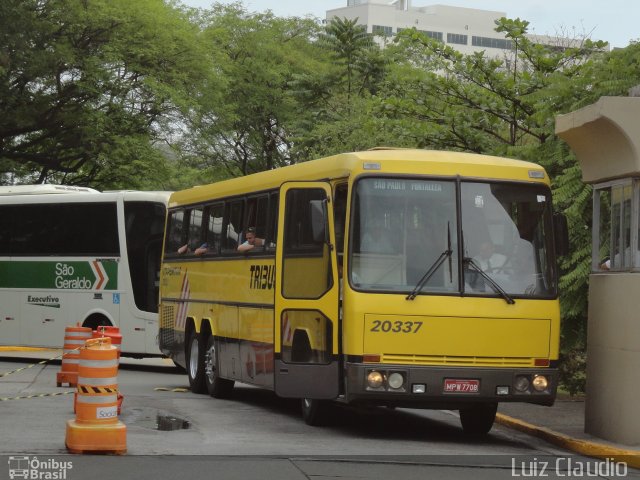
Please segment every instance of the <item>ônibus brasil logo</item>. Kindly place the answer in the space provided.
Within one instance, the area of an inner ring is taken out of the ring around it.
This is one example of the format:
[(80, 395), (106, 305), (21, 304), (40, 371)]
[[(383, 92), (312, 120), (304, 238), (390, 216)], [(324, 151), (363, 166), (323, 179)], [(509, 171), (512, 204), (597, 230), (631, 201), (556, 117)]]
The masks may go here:
[(71, 461), (61, 461), (53, 458), (49, 458), (42, 460), (37, 457), (21, 456), (10, 456), (8, 460), (9, 476), (11, 480), (18, 478), (26, 479), (51, 480), (67, 480), (67, 471), (73, 469), (73, 465)]

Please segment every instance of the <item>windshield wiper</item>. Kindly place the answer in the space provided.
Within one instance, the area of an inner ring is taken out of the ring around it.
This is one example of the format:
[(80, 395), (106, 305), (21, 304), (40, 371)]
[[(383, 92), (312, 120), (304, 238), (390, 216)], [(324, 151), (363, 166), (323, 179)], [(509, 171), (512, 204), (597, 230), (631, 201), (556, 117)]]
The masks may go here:
[(414, 300), (419, 292), (422, 290), (428, 281), (435, 273), (445, 260), (448, 257), (450, 260), (450, 276), (452, 275), (451, 266), (451, 258), (452, 254), (451, 243), (451, 238), (449, 222), (447, 222), (448, 237), (448, 241), (447, 250), (443, 251), (440, 255), (418, 282), (410, 294), (406, 298), (406, 300)]
[(495, 291), (501, 295), (508, 304), (515, 304), (515, 302), (500, 286), (496, 281), (492, 278), (479, 266), (475, 262), (471, 257), (464, 257), (463, 262), (468, 265), (474, 270), (480, 274), (492, 287)]

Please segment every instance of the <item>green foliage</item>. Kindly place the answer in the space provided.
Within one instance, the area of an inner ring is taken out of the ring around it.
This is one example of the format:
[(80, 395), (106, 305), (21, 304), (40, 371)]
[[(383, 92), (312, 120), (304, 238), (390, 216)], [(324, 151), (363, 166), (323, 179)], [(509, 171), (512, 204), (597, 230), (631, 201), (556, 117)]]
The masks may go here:
[(584, 393), (586, 388), (586, 366), (587, 358), (585, 344), (578, 340), (576, 343), (572, 343), (570, 348), (562, 352), (560, 359), (559, 373), (560, 377), (560, 386), (569, 392), (572, 396), (578, 394)]
[[(112, 178), (117, 186), (122, 175), (113, 171), (129, 164), (139, 166), (143, 158), (152, 163), (159, 158), (152, 143), (158, 138), (158, 126), (164, 115), (179, 115), (180, 108), (186, 109), (191, 91), (198, 84), (206, 65), (200, 58), (200, 50), (195, 42), (197, 31), (182, 14), (158, 0), (95, 0), (88, 2), (81, 0), (8, 0), (1, 3), (0, 30), (3, 34), (0, 49), (0, 161), (15, 163), (18, 170), (37, 181), (61, 178), (70, 183), (107, 182)], [(141, 171), (154, 171), (153, 164)]]
[(239, 4), (224, 5), (216, 4), (210, 12), (203, 12), (199, 21), (203, 29), (203, 36), (222, 81), (216, 92), (206, 91), (201, 95), (189, 121), (189, 134), (181, 146), (191, 159), (203, 168), (222, 167), (228, 176), (243, 175), (290, 164), (289, 152), (292, 144), (292, 127), (295, 122), (295, 102), (288, 86), (296, 75), (322, 68), (322, 57), (310, 40), (320, 32), (313, 21), (294, 18), (279, 18), (270, 14), (250, 14)]
[(354, 20), (334, 18), (326, 27), (315, 46), (325, 64), (304, 74), (297, 74), (290, 85), (297, 102), (297, 121), (294, 128), (295, 136), (291, 150), (292, 160), (297, 161), (349, 151), (366, 149), (378, 145), (397, 145), (397, 140), (389, 131), (386, 124), (376, 117), (376, 96), (386, 74), (388, 58), (361, 25)]

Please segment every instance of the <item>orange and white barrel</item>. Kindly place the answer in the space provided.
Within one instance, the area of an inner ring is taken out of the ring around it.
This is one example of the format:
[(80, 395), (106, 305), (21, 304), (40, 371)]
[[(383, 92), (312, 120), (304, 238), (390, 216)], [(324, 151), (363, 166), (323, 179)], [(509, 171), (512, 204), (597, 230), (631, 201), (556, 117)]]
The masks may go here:
[(56, 382), (58, 387), (65, 383), (72, 387), (77, 385), (78, 369), (80, 354), (80, 349), (84, 347), (86, 341), (92, 337), (92, 329), (78, 326), (67, 326), (65, 329), (63, 352), (61, 363), (61, 370), (57, 374)]
[(111, 344), (111, 338), (106, 337), (87, 340), (85, 348), (81, 350), (78, 372), (77, 397), (75, 401), (76, 419), (67, 421), (66, 443), (67, 449), (72, 453), (109, 453), (122, 454), (126, 452), (126, 426), (118, 420), (118, 385), (117, 381), (118, 363), (118, 350)]

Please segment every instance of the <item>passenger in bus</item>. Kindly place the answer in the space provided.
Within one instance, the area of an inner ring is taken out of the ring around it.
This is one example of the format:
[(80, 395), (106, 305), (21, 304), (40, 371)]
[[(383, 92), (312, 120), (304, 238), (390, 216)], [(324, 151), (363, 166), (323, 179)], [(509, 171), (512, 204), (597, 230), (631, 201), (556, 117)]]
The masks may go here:
[[(202, 255), (208, 252), (209, 248), (209, 243), (205, 242), (199, 247), (197, 248), (192, 252), (196, 255)], [(184, 254), (190, 252), (189, 244), (184, 244), (186, 245), (181, 246), (177, 251), (178, 254)]]
[(249, 227), (245, 235), (245, 241), (237, 247), (237, 251), (242, 252), (247, 252), (252, 250), (256, 247), (264, 246), (265, 240), (256, 236), (256, 231), (255, 227)]
[(197, 256), (203, 255), (209, 251), (209, 244), (206, 242), (204, 242), (201, 246), (194, 250), (194, 254)]

